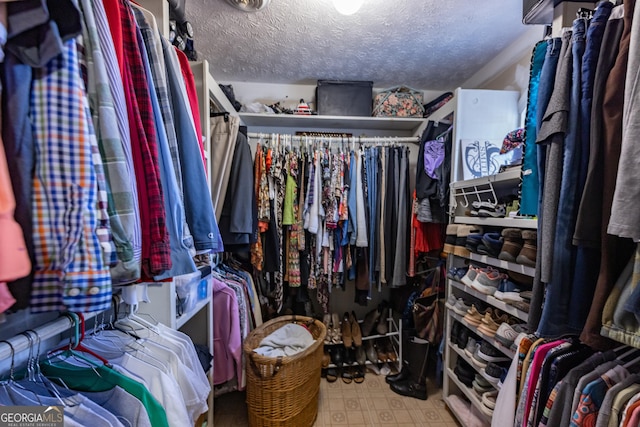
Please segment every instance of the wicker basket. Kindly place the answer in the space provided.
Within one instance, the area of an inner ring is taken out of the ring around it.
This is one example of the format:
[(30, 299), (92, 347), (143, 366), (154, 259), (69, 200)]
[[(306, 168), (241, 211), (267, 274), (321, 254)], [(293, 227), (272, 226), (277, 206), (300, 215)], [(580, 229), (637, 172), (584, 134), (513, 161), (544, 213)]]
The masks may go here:
[[(323, 323), (318, 320), (307, 317), (289, 315), (276, 318), (269, 321), (252, 331), (246, 339), (243, 346), (246, 361), (247, 395), (248, 416), (250, 426), (291, 426), (295, 427), (312, 426), (317, 416), (323, 345), (326, 329)], [(259, 346), (263, 338), (288, 323), (296, 323), (306, 325), (312, 334), (315, 341), (309, 348), (295, 355), (275, 358), (262, 356), (252, 351)]]

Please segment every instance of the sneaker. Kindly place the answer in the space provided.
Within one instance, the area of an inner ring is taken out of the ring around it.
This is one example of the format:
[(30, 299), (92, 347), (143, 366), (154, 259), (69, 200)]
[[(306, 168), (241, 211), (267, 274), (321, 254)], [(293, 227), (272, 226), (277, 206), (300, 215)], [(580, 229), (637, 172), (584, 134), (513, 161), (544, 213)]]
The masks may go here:
[(500, 285), (494, 294), (496, 298), (506, 302), (521, 302), (525, 300), (520, 296), (521, 290), (519, 285), (505, 278), (501, 281)]
[(480, 397), (485, 393), (494, 390), (494, 386), (490, 383), (483, 379), (488, 385), (489, 386), (484, 386), (482, 385), (477, 381), (478, 377), (482, 378), (481, 376), (477, 375), (476, 374), (476, 378), (472, 383), (472, 387), (475, 393)]
[(453, 279), (459, 282), (461, 281), (462, 277), (464, 277), (466, 274), (468, 270), (468, 267), (465, 267), (461, 268), (457, 268), (455, 273), (453, 277)]
[(473, 369), (474, 368), (461, 358), (458, 358), (456, 365), (454, 369), (454, 372), (458, 378), (462, 383), (468, 387), (472, 387), (473, 379), (474, 381), (476, 371)]
[(471, 307), (467, 305), (462, 298), (459, 298), (456, 302), (452, 308), (452, 310), (456, 313), (461, 316), (465, 316), (467, 312), (470, 308)]
[(450, 309), (453, 309), (453, 306), (456, 304), (457, 300), (456, 296), (452, 293), (450, 293), (447, 300), (445, 304), (446, 307)]
[(500, 283), (504, 279), (508, 276), (495, 270), (490, 271), (481, 271), (477, 273), (475, 277), (470, 286), (475, 289), (482, 293), (489, 295), (493, 295), (497, 289)]
[(472, 363), (480, 368), (482, 368), (486, 367), (488, 362), (482, 358), (479, 354), (480, 349), (484, 344), (484, 340), (481, 344), (477, 345), (476, 350), (471, 358)]
[(491, 387), (491, 383), (488, 382), (480, 373), (476, 374), (474, 381), (477, 382), (478, 386), (484, 388)]
[(485, 233), (482, 238), (482, 243), (487, 249), (488, 255), (497, 258), (501, 250), (503, 245), (503, 241), (500, 233)]
[(460, 329), (458, 335), (458, 339), (456, 343), (459, 348), (463, 350), (466, 346), (470, 332), (468, 328), (463, 325), (460, 325)]
[(511, 346), (518, 335), (515, 329), (507, 323), (502, 323), (499, 327), (494, 337), (498, 342), (507, 348)]
[(489, 362), (497, 363), (502, 362), (508, 362), (511, 360), (487, 342), (483, 341), (477, 353), (477, 356), (485, 365)]
[(466, 273), (460, 280), (461, 282), (467, 286), (471, 286), (472, 282), (473, 282), (477, 275), (482, 269), (479, 267), (472, 265), (470, 265)]
[(486, 313), (482, 319), (480, 324), (478, 327), (478, 331), (483, 334), (490, 337), (494, 337), (499, 327), (499, 325), (492, 317), (491, 313)]
[(510, 301), (509, 304), (514, 306), (517, 309), (526, 313), (528, 313), (530, 309), (530, 303), (523, 301), (517, 302), (519, 301)]
[[(478, 327), (481, 323), (483, 315), (477, 310), (474, 304), (472, 304), (463, 318), (466, 322), (474, 327)], [(492, 309), (487, 309), (490, 310)]]
[(496, 400), (498, 392), (497, 390), (493, 390), (485, 393), (482, 396), (482, 404), (493, 412), (493, 408), (494, 410), (496, 405)]
[(479, 217), (486, 217), (501, 218), (505, 217), (506, 213), (506, 208), (505, 204), (497, 204), (492, 207), (486, 206), (488, 207), (480, 207), (477, 211)]
[(528, 291), (524, 291), (520, 292), (519, 296), (523, 299), (527, 301), (530, 301), (532, 298), (532, 291), (530, 290), (526, 290)]
[(468, 340), (467, 344), (464, 350), (465, 354), (469, 357), (471, 358), (476, 351), (476, 347), (480, 345), (479, 344), (473, 337), (469, 337)]
[(485, 368), (485, 373), (488, 378), (487, 378), (492, 384), (497, 385), (503, 375), (508, 369), (505, 367), (498, 364), (492, 362), (488, 362)]

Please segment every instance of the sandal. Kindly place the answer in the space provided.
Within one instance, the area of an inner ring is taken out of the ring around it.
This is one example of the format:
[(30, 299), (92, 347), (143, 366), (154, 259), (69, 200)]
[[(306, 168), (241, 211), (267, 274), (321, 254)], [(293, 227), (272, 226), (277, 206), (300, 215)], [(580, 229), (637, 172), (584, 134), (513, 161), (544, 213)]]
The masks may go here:
[(338, 377), (337, 372), (334, 368), (330, 368), (326, 370), (326, 374), (325, 375), (327, 382), (332, 383), (336, 381)]
[(365, 374), (364, 370), (362, 366), (357, 366), (354, 370), (353, 377), (353, 381), (357, 384), (361, 384), (364, 382), (365, 378)]
[(351, 384), (354, 375), (352, 369), (348, 367), (346, 368), (344, 368), (344, 369), (341, 376), (342, 380), (345, 384)]

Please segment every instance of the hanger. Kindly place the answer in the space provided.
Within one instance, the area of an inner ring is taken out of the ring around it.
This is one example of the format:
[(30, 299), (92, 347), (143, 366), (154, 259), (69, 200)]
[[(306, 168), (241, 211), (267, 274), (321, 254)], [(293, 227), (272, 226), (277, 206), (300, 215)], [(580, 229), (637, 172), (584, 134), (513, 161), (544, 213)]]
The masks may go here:
[[(71, 319), (74, 327), (75, 333), (71, 343), (53, 351), (52, 353), (56, 353), (62, 351), (69, 351), (73, 354), (74, 351), (85, 353), (90, 355), (101, 361), (105, 365), (109, 365), (109, 363), (106, 359), (87, 348), (81, 343), (84, 338), (85, 332), (85, 324), (84, 317), (82, 313), (67, 312), (62, 314)], [(86, 358), (81, 358), (86, 361)]]
[(224, 121), (227, 122), (229, 121), (229, 117), (230, 113), (225, 111), (223, 112), (211, 112), (210, 114), (210, 118), (224, 116)]
[(4, 387), (15, 387), (27, 391), (31, 393), (35, 396), (37, 402), (42, 405), (40, 398), (37, 394), (25, 388), (21, 385), (15, 381), (14, 373), (15, 371), (15, 349), (11, 343), (7, 340), (0, 341), (0, 342), (5, 343), (10, 347), (11, 357), (10, 371), (9, 375), (9, 379), (5, 381), (0, 381), (0, 385)]

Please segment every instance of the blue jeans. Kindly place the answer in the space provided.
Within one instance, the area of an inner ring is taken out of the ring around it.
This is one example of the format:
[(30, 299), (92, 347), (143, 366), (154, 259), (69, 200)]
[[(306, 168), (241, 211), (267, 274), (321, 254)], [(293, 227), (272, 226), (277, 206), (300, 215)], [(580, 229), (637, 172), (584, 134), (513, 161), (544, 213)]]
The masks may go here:
[[(579, 148), (581, 155), (578, 176), (578, 181), (575, 192), (580, 199), (584, 190), (588, 169), (590, 152), (591, 126), (590, 127), (595, 74), (603, 38), (604, 31), (613, 6), (611, 2), (604, 2), (597, 9), (589, 24), (589, 28), (587, 32), (587, 42), (582, 60), (582, 75), (581, 90)], [(581, 330), (587, 318), (593, 297), (600, 267), (600, 251), (595, 248), (584, 246), (578, 246), (576, 253), (576, 263), (570, 303), (569, 327)]]
[[(552, 93), (555, 81), (555, 76), (562, 44), (561, 37), (548, 40), (544, 62), (541, 70), (537, 94), (535, 124), (536, 122), (536, 137), (539, 130)], [(542, 308), (542, 300), (544, 292), (542, 283), (540, 279), (541, 275), (541, 257), (539, 252), (536, 269), (537, 273), (534, 279), (532, 300), (530, 305), (529, 322), (528, 322), (530, 329), (536, 329), (540, 319)], [(546, 154), (547, 148), (545, 144), (536, 144), (537, 152), (537, 165), (539, 181), (538, 184), (538, 227), (541, 231), (543, 222), (542, 209), (542, 198), (544, 185)], [(541, 248), (540, 241), (537, 248)]]
[(562, 177), (556, 223), (552, 275), (551, 280), (547, 285), (547, 292), (541, 320), (538, 330), (539, 335), (544, 337), (564, 335), (570, 333), (579, 333), (581, 328), (574, 329), (569, 324), (569, 319), (572, 315), (570, 304), (573, 285), (573, 280), (576, 257), (576, 249), (572, 242), (578, 208), (580, 199), (575, 190), (578, 182), (581, 158), (579, 134), (580, 128), (580, 111), (582, 71), (582, 59), (585, 50), (586, 38), (585, 34), (587, 23), (586, 19), (575, 19), (573, 26), (571, 43), (573, 72), (572, 78), (571, 99), (568, 123), (568, 131), (564, 141)]
[(535, 143), (537, 134), (537, 102), (541, 73), (545, 59), (548, 43), (547, 41), (542, 41), (535, 45), (533, 52), (528, 93), (528, 100), (525, 129), (526, 133), (523, 164), (523, 171), (532, 171), (522, 177), (522, 192), (520, 206), (520, 212), (524, 215), (537, 215), (538, 211), (539, 187), (539, 176), (537, 164), (537, 147)]

